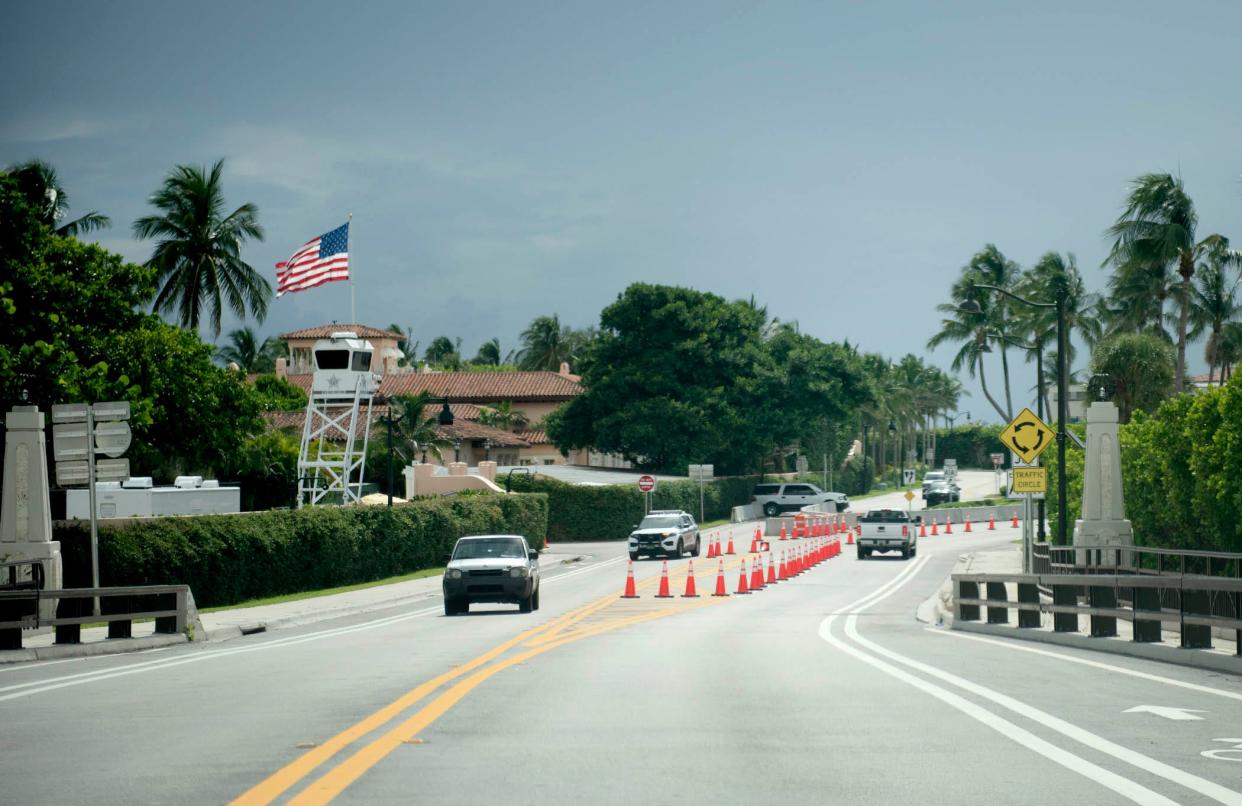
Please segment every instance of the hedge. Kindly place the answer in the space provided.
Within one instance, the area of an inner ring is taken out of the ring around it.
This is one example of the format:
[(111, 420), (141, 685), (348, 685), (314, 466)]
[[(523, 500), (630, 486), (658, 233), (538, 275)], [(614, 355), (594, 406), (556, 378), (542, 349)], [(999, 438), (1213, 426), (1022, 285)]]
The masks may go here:
[[(532, 544), (540, 547), (547, 528), (548, 502), (546, 495), (493, 495), (465, 494), (447, 498), (423, 499), (392, 507), (321, 507), (228, 515), (141, 519), (99, 526), (100, 581), (102, 585), (189, 584), (200, 607), (227, 605), (253, 599), (377, 580), (440, 565), (458, 537), (474, 533), (509, 533), (525, 535)], [(90, 587), (89, 526), (76, 522), (57, 522), (54, 538), (61, 541), (66, 587)]]
[[(643, 494), (632, 484), (598, 486), (574, 485), (550, 478), (513, 475), (511, 481), (512, 489), (546, 493), (548, 500), (548, 536), (551, 541), (575, 541), (625, 539), (644, 514)], [(730, 518), (732, 507), (748, 503), (751, 499), (754, 485), (763, 481), (759, 475), (716, 479), (703, 485), (704, 521)], [(659, 481), (652, 497), (652, 509), (682, 509), (700, 518), (699, 481)]]
[(1003, 429), (1004, 425), (975, 423), (946, 429), (935, 429), (935, 466), (942, 467), (945, 459), (956, 459), (959, 468), (975, 468), (992, 469), (991, 453), (1000, 453), (1004, 455), (1004, 467), (1010, 467), (1010, 452), (999, 439), (999, 435)]

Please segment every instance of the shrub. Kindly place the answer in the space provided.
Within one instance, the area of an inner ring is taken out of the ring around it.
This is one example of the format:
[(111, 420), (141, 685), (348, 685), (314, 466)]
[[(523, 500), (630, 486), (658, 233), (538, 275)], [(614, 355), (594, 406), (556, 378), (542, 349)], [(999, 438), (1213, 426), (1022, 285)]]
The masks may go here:
[[(251, 599), (372, 581), (440, 565), (458, 537), (473, 533), (509, 533), (525, 535), (533, 546), (540, 546), (547, 527), (547, 498), (542, 495), (463, 495), (446, 498), (424, 499), (392, 507), (324, 507), (224, 515), (158, 518), (99, 524), (100, 581), (102, 585), (189, 584), (200, 607), (227, 605)], [(57, 524), (56, 539), (62, 542), (66, 587), (86, 587), (90, 585), (89, 532), (85, 523)]]

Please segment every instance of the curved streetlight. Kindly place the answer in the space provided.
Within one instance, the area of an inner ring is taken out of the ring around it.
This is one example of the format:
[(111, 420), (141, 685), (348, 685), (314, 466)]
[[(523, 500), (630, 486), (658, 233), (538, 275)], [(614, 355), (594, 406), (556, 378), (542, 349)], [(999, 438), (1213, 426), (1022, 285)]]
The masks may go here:
[[(1066, 291), (1058, 289), (1053, 302), (1039, 302), (1027, 299), (1003, 288), (988, 284), (972, 283), (970, 288), (991, 290), (1030, 307), (1056, 310), (1058, 355), (1057, 360), (1058, 419), (1056, 433), (1058, 464), (1058, 501), (1060, 516), (1058, 522), (1058, 544), (1068, 546), (1067, 487), (1065, 461), (1068, 438), (1066, 427), (1068, 416), (1068, 357), (1066, 315)], [(982, 308), (976, 300), (968, 299), (958, 305), (958, 310), (967, 313), (982, 313)]]

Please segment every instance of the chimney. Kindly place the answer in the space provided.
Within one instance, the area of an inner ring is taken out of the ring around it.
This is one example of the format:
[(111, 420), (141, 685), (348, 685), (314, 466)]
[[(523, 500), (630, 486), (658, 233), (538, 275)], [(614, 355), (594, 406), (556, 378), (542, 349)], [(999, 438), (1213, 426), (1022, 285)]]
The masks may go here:
[(288, 373), (287, 368), (287, 359), (284, 357), (280, 357), (275, 360), (275, 373), (276, 377), (283, 380), (287, 378)]
[(560, 365), (559, 374), (565, 376), (570, 375), (570, 366), (568, 362), (563, 361)]

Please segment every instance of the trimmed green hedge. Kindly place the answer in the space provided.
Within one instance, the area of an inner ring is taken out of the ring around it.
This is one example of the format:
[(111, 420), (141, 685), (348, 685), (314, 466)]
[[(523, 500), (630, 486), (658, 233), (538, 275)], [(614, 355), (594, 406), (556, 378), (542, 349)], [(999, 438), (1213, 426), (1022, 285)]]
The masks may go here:
[[(227, 605), (252, 599), (371, 581), (440, 565), (458, 537), (474, 533), (509, 533), (525, 535), (534, 547), (541, 547), (548, 523), (548, 499), (542, 495), (496, 495), (464, 494), (449, 498), (424, 499), (392, 507), (321, 507), (228, 515), (143, 519), (117, 524), (100, 523), (99, 533), (101, 585), (189, 584), (200, 607)], [(75, 523), (57, 525), (55, 539), (61, 541), (67, 587), (90, 587), (89, 526)]]
[[(550, 478), (515, 475), (511, 479), (512, 489), (547, 493), (548, 500), (548, 536), (551, 541), (575, 541), (625, 539), (644, 513), (643, 495), (634, 484), (597, 486), (573, 485)], [(704, 521), (729, 519), (733, 507), (750, 502), (754, 485), (763, 479), (758, 476), (718, 478), (705, 484), (703, 489)], [(660, 480), (652, 497), (652, 509), (682, 509), (699, 518), (699, 482), (687, 480), (670, 482)]]
[(956, 459), (959, 468), (973, 468), (992, 469), (991, 453), (1001, 453), (1005, 456), (1003, 467), (1009, 467), (1011, 459), (1009, 451), (998, 438), (1004, 425), (973, 423), (948, 429), (936, 429), (936, 467), (942, 467), (945, 459)]

